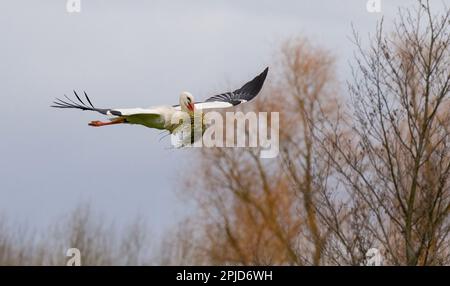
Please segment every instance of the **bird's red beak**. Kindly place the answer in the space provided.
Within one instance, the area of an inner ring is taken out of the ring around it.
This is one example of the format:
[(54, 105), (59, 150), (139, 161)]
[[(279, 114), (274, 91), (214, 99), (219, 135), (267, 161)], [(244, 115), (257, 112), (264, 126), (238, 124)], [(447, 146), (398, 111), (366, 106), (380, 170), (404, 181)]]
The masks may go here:
[(194, 112), (195, 105), (193, 104), (195, 103), (188, 103), (187, 108), (188, 106), (188, 109), (192, 112)]

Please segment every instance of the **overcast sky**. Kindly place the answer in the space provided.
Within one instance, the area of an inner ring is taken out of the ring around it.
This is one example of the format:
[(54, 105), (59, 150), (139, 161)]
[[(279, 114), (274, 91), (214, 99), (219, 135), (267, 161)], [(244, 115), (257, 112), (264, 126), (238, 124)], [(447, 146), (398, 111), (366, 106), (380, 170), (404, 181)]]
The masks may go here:
[(190, 210), (175, 194), (175, 190), (182, 192), (181, 177), (189, 175), (191, 163), (196, 158), (189, 154), (189, 150), (171, 150), (169, 138), (159, 141), (159, 132), (138, 126), (117, 126), (94, 128), (87, 126), (88, 121), (102, 119), (100, 114), (68, 110), (56, 110), (49, 107), (53, 99), (76, 90), (86, 90), (95, 104), (100, 107), (143, 107), (160, 104), (176, 104), (181, 90), (191, 91), (199, 100), (230, 87), (236, 88), (262, 71), (265, 66), (270, 65), (282, 42), (290, 37), (307, 36), (315, 43), (331, 51), (337, 59), (340, 81), (348, 79), (348, 64), (354, 48), (348, 38), (351, 34), (351, 22), (364, 35), (374, 31), (376, 23), (384, 15), (388, 27), (399, 6), (413, 4), (413, 0), (395, 1), (381, 0), (382, 13), (367, 13), (366, 0), (292, 1), (255, 0), (249, 1), (143, 1), (81, 0), (82, 8), (81, 13), (67, 13), (65, 0), (13, 1), (0, 0), (0, 211), (9, 217), (39, 228), (58, 219), (81, 202), (90, 202), (93, 209), (104, 214), (109, 219), (122, 224), (139, 214), (147, 219), (150, 226), (157, 234), (168, 229)]

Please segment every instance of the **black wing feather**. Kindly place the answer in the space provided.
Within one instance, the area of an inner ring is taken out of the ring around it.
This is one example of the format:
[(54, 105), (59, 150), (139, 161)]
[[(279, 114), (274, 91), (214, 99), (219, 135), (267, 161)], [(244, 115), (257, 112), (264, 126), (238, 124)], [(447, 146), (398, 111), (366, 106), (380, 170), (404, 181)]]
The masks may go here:
[(85, 91), (84, 90), (84, 94), (87, 100), (92, 108), (95, 108), (87, 95)]
[(117, 111), (109, 109), (105, 109), (95, 108), (88, 96), (87, 95), (85, 91), (84, 94), (86, 98), (86, 99), (90, 105), (91, 106), (89, 106), (83, 102), (76, 92), (74, 90), (75, 97), (78, 99), (79, 103), (76, 102), (71, 99), (65, 95), (63, 96), (69, 101), (65, 101), (61, 99), (57, 98), (56, 99), (51, 107), (58, 108), (70, 108), (83, 110), (95, 111), (106, 115), (110, 114), (118, 116), (121, 116), (121, 113)]
[(228, 92), (212, 96), (212, 97), (208, 98), (205, 102), (211, 102), (215, 101), (224, 102), (228, 102), (233, 105), (237, 105), (244, 101), (249, 101), (253, 99), (261, 90), (265, 80), (268, 73), (269, 68), (267, 67), (261, 74), (257, 76), (252, 80), (248, 82), (239, 89), (232, 92)]

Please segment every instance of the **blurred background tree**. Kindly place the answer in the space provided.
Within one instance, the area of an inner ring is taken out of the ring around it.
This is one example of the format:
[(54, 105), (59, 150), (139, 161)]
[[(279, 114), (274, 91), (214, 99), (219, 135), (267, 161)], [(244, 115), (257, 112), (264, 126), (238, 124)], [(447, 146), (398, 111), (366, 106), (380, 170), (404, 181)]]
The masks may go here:
[(199, 250), (205, 258), (205, 263), (255, 265), (273, 264), (304, 265), (334, 264), (341, 265), (360, 265), (364, 263), (366, 252), (373, 247), (379, 248), (385, 257), (385, 264), (404, 265), (437, 265), (449, 263), (450, 197), (449, 175), (450, 169), (449, 146), (449, 103), (450, 59), (449, 10), (434, 15), (428, 1), (419, 4), (416, 9), (402, 10), (392, 33), (385, 33), (381, 22), (368, 48), (364, 48), (355, 30), (354, 38), (358, 53), (353, 69), (354, 79), (349, 83), (350, 105), (341, 104), (346, 100), (336, 82), (333, 58), (327, 51), (311, 45), (306, 39), (289, 41), (282, 48), (276, 71), (272, 69), (270, 85), (252, 106), (253, 111), (280, 111), (281, 121), (279, 160), (260, 160), (258, 149), (205, 149), (201, 151), (196, 180), (191, 186), (203, 216), (199, 220), (203, 227), (203, 236), (199, 243)]

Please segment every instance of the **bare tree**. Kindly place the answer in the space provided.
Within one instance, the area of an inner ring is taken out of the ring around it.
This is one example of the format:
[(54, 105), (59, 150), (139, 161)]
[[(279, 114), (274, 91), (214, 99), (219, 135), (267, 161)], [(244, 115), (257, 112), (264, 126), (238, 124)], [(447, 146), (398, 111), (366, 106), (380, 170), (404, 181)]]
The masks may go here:
[(311, 256), (308, 260), (308, 264), (321, 265), (327, 237), (327, 230), (322, 227), (318, 212), (320, 195), (328, 189), (331, 176), (330, 162), (321, 154), (320, 145), (315, 139), (316, 129), (324, 129), (328, 120), (337, 120), (340, 115), (340, 103), (338, 99), (338, 93), (339, 87), (336, 81), (334, 71), (334, 60), (327, 51), (313, 46), (304, 40), (294, 40), (286, 43), (282, 49), (282, 71), (276, 89), (280, 95), (286, 97), (285, 107), (283, 111), (290, 122), (284, 122), (282, 149), (280, 153), (282, 160), (281, 166), (286, 173), (289, 186), (294, 190), (299, 199), (298, 216), (307, 224), (302, 229), (300, 247), (303, 253), (309, 253), (312, 248)]
[(204, 215), (204, 239), (202, 243), (203, 254), (214, 264), (232, 264), (257, 265), (276, 264), (299, 265), (321, 264), (325, 237), (316, 213), (316, 198), (319, 194), (319, 190), (326, 187), (328, 167), (320, 161), (321, 155), (316, 152), (320, 145), (313, 141), (313, 125), (310, 121), (318, 124), (326, 122), (321, 114), (325, 113), (333, 117), (337, 108), (336, 89), (337, 85), (334, 76), (334, 60), (327, 52), (310, 44), (304, 39), (297, 39), (284, 43), (277, 73), (272, 68), (270, 86), (251, 106), (252, 111), (281, 112), (280, 117), (283, 128), (280, 132), (281, 149), (279, 158), (272, 160), (261, 159), (259, 155), (261, 150), (257, 148), (215, 149), (202, 150), (199, 174), (201, 185), (194, 185), (197, 201)]
[(35, 243), (36, 238), (35, 234), (25, 227), (16, 228), (4, 215), (0, 219), (0, 265), (7, 265), (11, 266), (18, 265), (32, 265), (40, 262), (40, 258), (30, 255), (37, 250)]
[[(450, 197), (449, 114), (450, 48), (449, 21), (450, 9), (439, 15), (433, 15), (428, 1), (419, 4), (416, 10), (401, 10), (393, 33), (385, 33), (381, 22), (369, 49), (364, 49), (356, 32), (355, 41), (359, 50), (354, 71), (354, 80), (350, 85), (355, 119), (349, 122), (351, 137), (335, 132), (333, 136), (319, 136), (318, 140), (325, 143), (325, 151), (330, 158), (349, 199), (343, 206), (353, 220), (359, 217), (360, 221), (352, 227), (374, 238), (374, 243), (384, 250), (388, 263), (407, 265), (436, 265), (449, 263)], [(342, 228), (337, 233), (343, 234)]]
[(449, 263), (450, 200), (449, 113), (449, 10), (439, 15), (433, 15), (428, 2), (420, 2), (416, 10), (401, 10), (394, 32), (386, 33), (380, 24), (369, 48), (365, 50), (356, 32), (355, 39), (359, 54), (353, 67), (354, 80), (349, 85), (352, 103), (350, 108), (345, 107), (334, 77), (333, 60), (327, 52), (312, 46), (306, 41), (290, 41), (283, 47), (279, 73), (272, 73), (271, 87), (252, 109), (268, 111), (283, 110), (282, 119), (280, 160), (268, 161), (259, 158), (257, 149), (214, 149), (202, 151), (200, 169), (201, 184), (193, 187), (198, 195), (197, 200), (204, 216), (204, 238), (201, 242), (202, 252), (213, 264), (230, 264), (363, 265), (369, 248), (378, 247), (385, 256), (385, 264), (404, 265), (437, 265)]
[(154, 259), (149, 252), (150, 243), (149, 239), (149, 232), (143, 220), (139, 218), (124, 228), (123, 234), (92, 211), (91, 207), (87, 204), (80, 204), (77, 208), (70, 212), (67, 217), (51, 225), (44, 231), (36, 231), (22, 224), (12, 224), (6, 218), (2, 218), (0, 225), (0, 265), (66, 265), (67, 260), (66, 251), (70, 248), (79, 248), (81, 256), (81, 265), (135, 265), (152, 264)]

